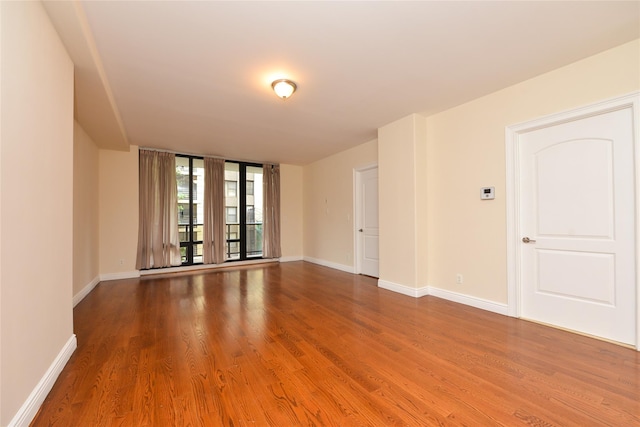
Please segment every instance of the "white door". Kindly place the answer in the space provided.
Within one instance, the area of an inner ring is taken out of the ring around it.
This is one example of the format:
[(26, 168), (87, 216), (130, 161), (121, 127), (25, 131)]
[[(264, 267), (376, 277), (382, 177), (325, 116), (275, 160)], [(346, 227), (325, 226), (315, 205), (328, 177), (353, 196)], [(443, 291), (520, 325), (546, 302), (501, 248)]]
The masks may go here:
[(520, 168), (521, 291), (520, 296), (522, 317), (628, 344), (636, 343), (635, 221), (633, 117), (631, 107), (558, 124), (521, 134), (519, 138)]
[(378, 168), (374, 168), (357, 172), (356, 179), (356, 206), (357, 248), (357, 269), (359, 273), (375, 277), (379, 277), (379, 249), (378, 206)]

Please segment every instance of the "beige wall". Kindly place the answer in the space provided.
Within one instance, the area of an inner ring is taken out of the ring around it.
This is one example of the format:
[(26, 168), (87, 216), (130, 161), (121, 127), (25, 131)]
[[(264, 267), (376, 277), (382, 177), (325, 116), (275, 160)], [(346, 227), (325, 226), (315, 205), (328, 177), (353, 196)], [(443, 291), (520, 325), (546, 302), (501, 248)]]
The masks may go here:
[(303, 201), (303, 168), (299, 166), (280, 164), (281, 200), (281, 240), (282, 260), (293, 259), (302, 259), (303, 253), (303, 211), (302, 207)]
[(73, 65), (49, 20), (40, 2), (0, 2), (1, 18), (1, 86), (0, 183), (2, 240), (0, 246), (1, 339), (0, 362), (1, 382), (0, 425), (8, 425), (47, 371), (73, 337), (72, 311), (73, 229), (72, 221), (73, 201)]
[(73, 296), (77, 295), (89, 285), (94, 284), (99, 276), (99, 199), (98, 195), (99, 191), (98, 175), (99, 167), (99, 152), (97, 146), (78, 123), (74, 121), (73, 191)]
[[(624, 94), (640, 89), (640, 39), (586, 59), (427, 118), (428, 211), (428, 281), (431, 286), (500, 303), (507, 303), (506, 263), (505, 134), (506, 126)], [(495, 201), (480, 201), (479, 192), (482, 186), (495, 186), (496, 196)], [(463, 274), (465, 283), (457, 285), (454, 280), (457, 273)]]
[(138, 146), (131, 146), (129, 152), (105, 150), (99, 150), (99, 237), (100, 246), (99, 257), (100, 274), (102, 278), (107, 275), (111, 278), (116, 278), (120, 275), (127, 276), (135, 275), (135, 267), (138, 233)]
[(354, 176), (354, 169), (377, 163), (377, 139), (305, 166), (303, 170), (303, 185), (304, 191), (303, 204), (304, 256), (342, 269), (353, 270), (354, 230), (353, 222)]
[[(2, 77), (3, 71), (3, 55), (2, 42), (4, 33), (2, 24), (4, 15), (2, 6), (0, 3), (0, 191), (3, 183), (2, 164), (3, 157), (2, 153), (3, 129), (2, 125), (4, 100), (2, 88), (4, 79)], [(2, 378), (3, 363), (2, 354), (2, 345), (3, 341), (2, 336), (3, 327), (2, 310), (3, 305), (2, 292), (2, 275), (3, 271), (2, 266), (2, 244), (0, 244), (0, 425), (3, 425), (2, 408), (2, 397), (3, 393)], [(3, 208), (2, 198), (0, 192), (0, 243), (2, 241), (2, 206)]]

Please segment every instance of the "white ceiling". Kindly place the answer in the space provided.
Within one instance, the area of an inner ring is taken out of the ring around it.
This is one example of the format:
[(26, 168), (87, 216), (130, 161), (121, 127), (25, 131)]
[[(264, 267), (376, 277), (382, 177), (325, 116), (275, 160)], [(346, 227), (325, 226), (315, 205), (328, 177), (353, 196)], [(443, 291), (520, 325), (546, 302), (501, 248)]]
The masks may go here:
[[(277, 162), (302, 165), (376, 138), (378, 128), (411, 113), (432, 114), (640, 37), (640, 1), (499, 2), (396, 2), (270, 2), (193, 2), (83, 1), (78, 11), (85, 13), (89, 36), (94, 38), (96, 54), (104, 69), (104, 80), (130, 144), (197, 154), (219, 155), (230, 159)], [(286, 76), (298, 84), (298, 91), (287, 101), (279, 100), (271, 91), (270, 81)]]

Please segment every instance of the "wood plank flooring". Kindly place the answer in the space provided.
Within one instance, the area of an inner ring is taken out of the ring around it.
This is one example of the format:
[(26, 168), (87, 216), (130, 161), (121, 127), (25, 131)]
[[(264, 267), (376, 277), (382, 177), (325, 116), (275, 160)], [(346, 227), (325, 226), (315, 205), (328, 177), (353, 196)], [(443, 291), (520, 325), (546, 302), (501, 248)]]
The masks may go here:
[(375, 279), (349, 274), (303, 262), (294, 262), (186, 275), (105, 282), (98, 285), (73, 311), (78, 347), (31, 426), (533, 426), (640, 426), (640, 353), (624, 347), (430, 297), (416, 299), (377, 288)]

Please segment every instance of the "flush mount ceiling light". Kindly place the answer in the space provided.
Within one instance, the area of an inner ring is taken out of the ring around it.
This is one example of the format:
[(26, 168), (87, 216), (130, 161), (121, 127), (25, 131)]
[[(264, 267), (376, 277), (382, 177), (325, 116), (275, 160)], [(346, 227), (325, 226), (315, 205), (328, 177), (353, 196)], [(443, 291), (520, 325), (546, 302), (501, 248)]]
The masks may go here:
[(287, 99), (294, 93), (297, 88), (296, 84), (292, 81), (287, 79), (279, 79), (272, 82), (272, 87), (277, 96), (283, 99)]

